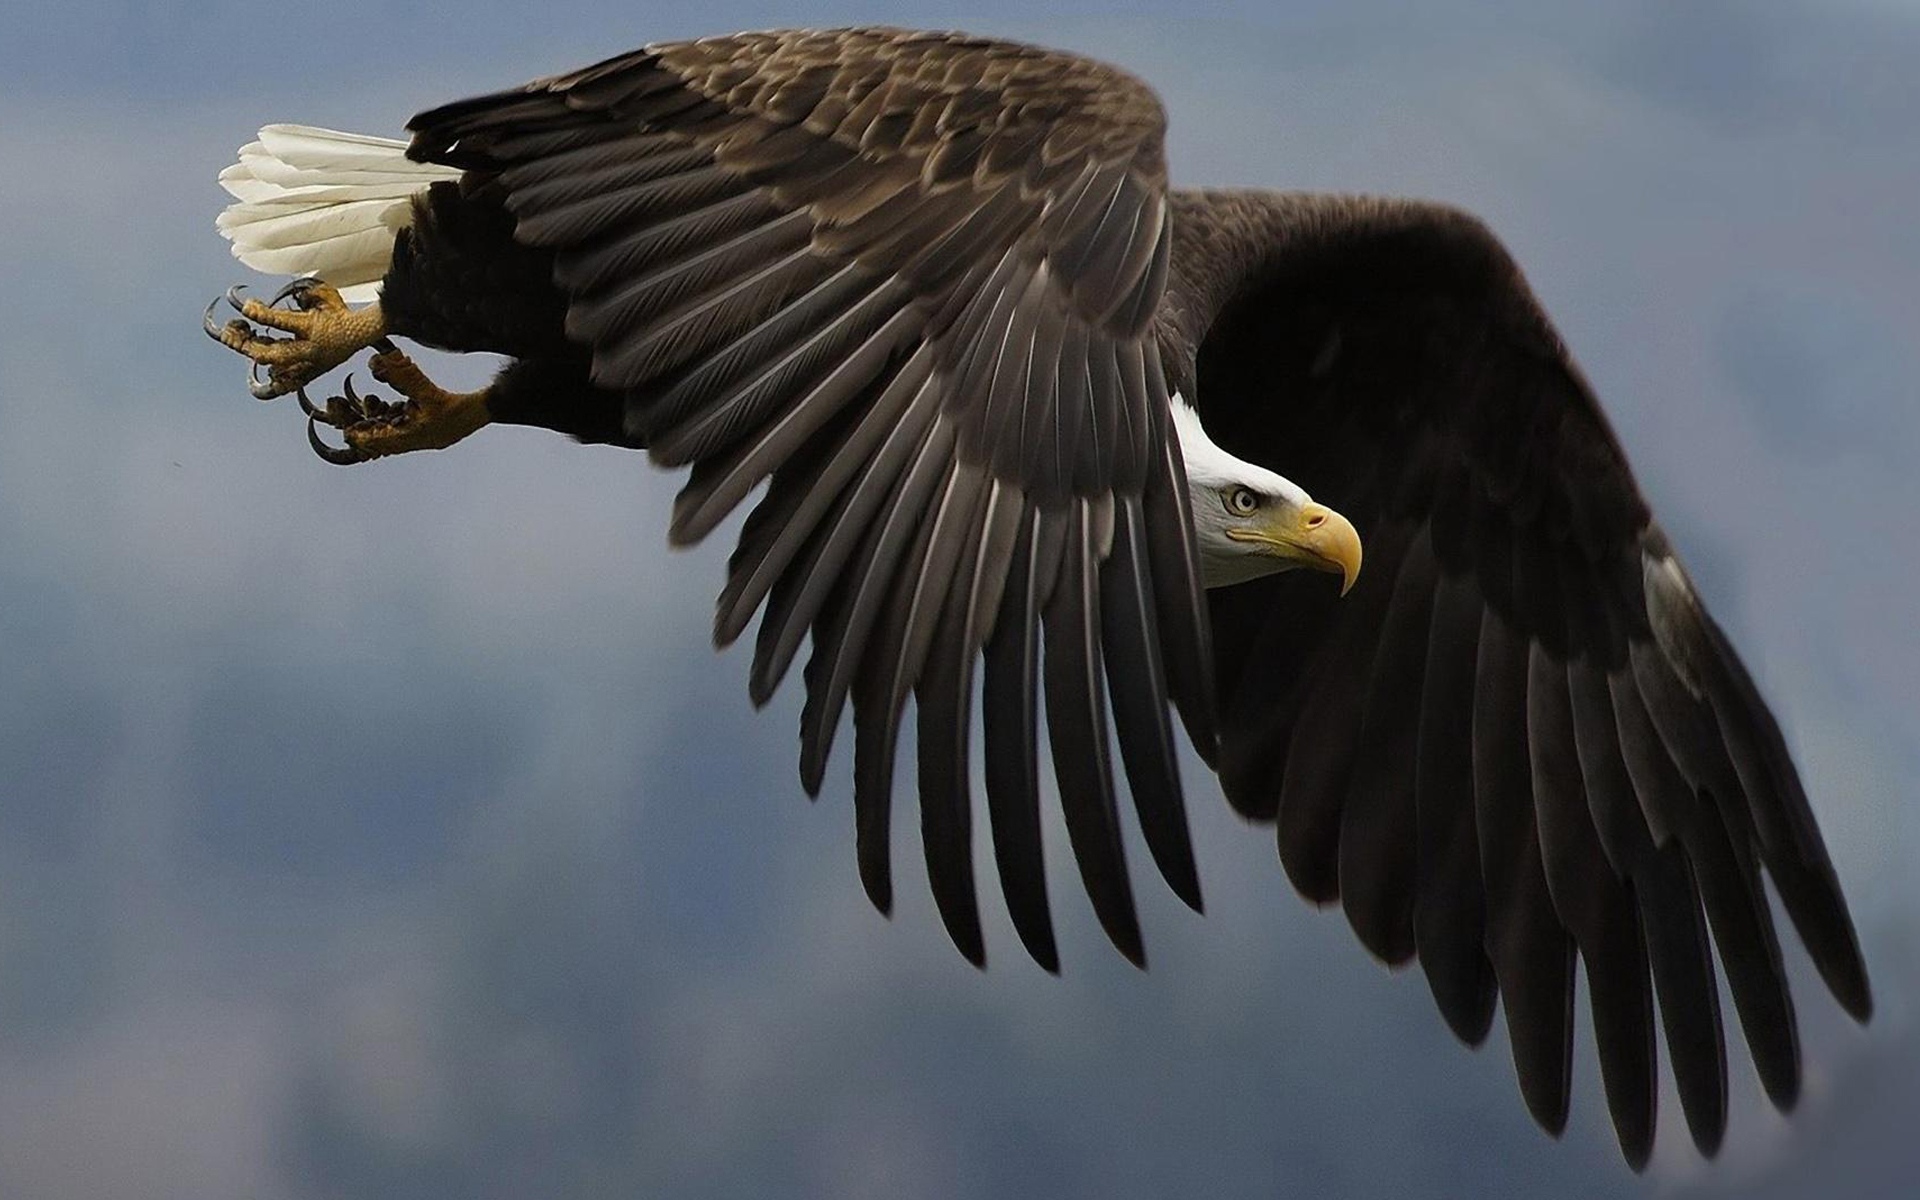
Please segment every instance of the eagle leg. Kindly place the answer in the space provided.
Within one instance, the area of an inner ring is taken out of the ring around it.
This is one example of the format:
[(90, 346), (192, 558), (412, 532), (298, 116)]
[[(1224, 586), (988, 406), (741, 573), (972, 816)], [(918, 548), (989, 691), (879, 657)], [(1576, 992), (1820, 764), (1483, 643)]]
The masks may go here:
[[(402, 404), (356, 393), (349, 375), (341, 395), (329, 399), (323, 407), (314, 405), (300, 388), (295, 389), (308, 421), (308, 441), (320, 458), (337, 465), (350, 465), (404, 452), (449, 447), (492, 421), (486, 402), (488, 389), (463, 393), (450, 392), (433, 383), (409, 357), (396, 349), (386, 349), (368, 361), (372, 375), (405, 398)], [(329, 446), (318, 434), (318, 423), (341, 430), (347, 445)]]
[[(229, 289), (223, 298), (242, 318), (220, 325), (213, 316), (221, 297), (209, 304), (202, 325), (211, 338), (250, 359), (248, 391), (262, 401), (291, 393), (368, 347), (388, 348), (385, 316), (377, 303), (358, 309), (350, 308), (335, 288), (314, 278), (294, 279), (269, 301), (241, 297), (242, 285)], [(268, 335), (267, 329), (290, 334), (282, 339)], [(278, 307), (283, 301), (291, 301), (293, 308)]]

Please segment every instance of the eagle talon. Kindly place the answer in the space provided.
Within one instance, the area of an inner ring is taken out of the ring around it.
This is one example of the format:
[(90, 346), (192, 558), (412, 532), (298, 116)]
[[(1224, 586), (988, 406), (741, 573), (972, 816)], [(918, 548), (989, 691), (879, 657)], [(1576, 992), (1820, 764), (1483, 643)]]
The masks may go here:
[(371, 456), (350, 444), (344, 447), (332, 447), (321, 439), (317, 431), (316, 417), (310, 412), (307, 424), (307, 435), (310, 446), (319, 457), (328, 463), (339, 466), (355, 465), (368, 460)]
[[(214, 340), (225, 345), (226, 339), (224, 331), (228, 328), (215, 318), (215, 312), (221, 301), (221, 297), (217, 297), (206, 306), (203, 318), (203, 330)], [(230, 293), (227, 300), (232, 303)]]
[[(490, 421), (482, 392), (451, 393), (431, 382), (410, 359), (396, 351), (377, 355), (372, 365), (378, 378), (406, 398), (400, 404), (356, 390), (350, 373), (342, 383), (342, 393), (316, 405), (300, 386), (293, 390), (308, 421), (308, 441), (314, 452), (331, 464), (344, 466), (416, 450), (446, 448)], [(341, 430), (348, 444), (342, 448), (329, 445), (317, 434), (320, 423)]]
[(266, 379), (260, 376), (261, 364), (257, 362), (249, 362), (247, 390), (256, 400), (269, 401), (284, 394), (284, 389), (276, 383), (271, 374)]
[(283, 303), (290, 300), (298, 311), (312, 311), (316, 309), (340, 310), (345, 311), (347, 307), (336, 291), (315, 277), (301, 276), (290, 281), (275, 294), (269, 302), (269, 307), (278, 307)]
[(353, 389), (350, 374), (344, 384), (344, 395), (329, 398), (323, 406), (315, 405), (302, 388), (296, 389), (296, 395), (302, 409), (310, 418), (340, 430), (349, 430), (378, 419), (385, 419), (394, 408), (375, 398), (362, 396)]
[[(211, 338), (250, 359), (248, 392), (264, 401), (293, 392), (346, 361), (359, 351), (373, 345), (388, 346), (384, 316), (378, 304), (352, 310), (332, 286), (312, 277), (301, 277), (281, 288), (269, 302), (243, 295), (245, 285), (236, 285), (209, 304), (202, 326)], [(221, 326), (213, 316), (221, 298), (241, 316)], [(273, 330), (290, 336), (273, 337)], [(292, 307), (278, 307), (289, 300)]]

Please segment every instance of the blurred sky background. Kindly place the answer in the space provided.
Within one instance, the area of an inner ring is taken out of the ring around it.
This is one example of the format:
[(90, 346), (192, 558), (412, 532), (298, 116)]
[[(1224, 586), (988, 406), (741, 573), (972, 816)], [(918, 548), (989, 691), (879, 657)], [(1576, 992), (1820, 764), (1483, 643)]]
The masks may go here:
[[(1920, 767), (1920, 349), (1920, 3), (1860, 0), (1456, 6), (1380, 0), (1042, 13), (1033, 4), (479, 3), (462, 7), (161, 1), (13, 7), (0, 30), (0, 1196), (112, 1198), (723, 1196), (984, 1197), (1892, 1196), (1920, 1177), (1920, 832), (1911, 783)], [(1154, 970), (1137, 974), (1107, 946), (1076, 883), (1057, 817), (1047, 831), (1065, 975), (1050, 979), (1021, 955), (997, 898), (984, 904), (991, 969), (969, 969), (938, 929), (909, 820), (896, 823), (897, 915), (872, 913), (855, 878), (846, 738), (823, 801), (809, 807), (794, 774), (795, 688), (757, 716), (745, 700), (743, 653), (715, 659), (706, 640), (726, 546), (669, 555), (663, 529), (674, 482), (634, 455), (524, 430), (489, 430), (452, 452), (339, 471), (309, 454), (293, 404), (250, 401), (240, 361), (197, 331), (204, 301), (247, 274), (213, 232), (217, 170), (268, 120), (395, 134), (415, 109), (588, 62), (650, 40), (760, 27), (878, 20), (1012, 35), (1093, 53), (1138, 71), (1166, 98), (1176, 181), (1408, 192), (1469, 206), (1506, 238), (1600, 392), (1660, 513), (1783, 719), (1862, 930), (1880, 1006), (1870, 1028), (1851, 1028), (1792, 949), (1808, 1064), (1805, 1100), (1790, 1122), (1767, 1111), (1742, 1048), (1732, 1061), (1733, 1127), (1719, 1163), (1696, 1158), (1668, 1088), (1654, 1165), (1636, 1181), (1613, 1149), (1583, 1011), (1572, 1121), (1558, 1145), (1529, 1123), (1500, 1028), (1478, 1053), (1454, 1044), (1416, 973), (1391, 977), (1359, 948), (1338, 913), (1314, 913), (1289, 891), (1267, 831), (1245, 829), (1199, 770), (1188, 775), (1208, 916), (1186, 913), (1130, 849)]]

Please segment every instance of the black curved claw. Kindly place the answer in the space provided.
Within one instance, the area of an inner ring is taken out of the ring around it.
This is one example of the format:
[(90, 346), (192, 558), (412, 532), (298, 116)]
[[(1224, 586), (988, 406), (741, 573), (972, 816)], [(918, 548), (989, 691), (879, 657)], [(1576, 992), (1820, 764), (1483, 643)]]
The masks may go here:
[(358, 395), (353, 386), (351, 372), (344, 379), (343, 390), (346, 401), (362, 416), (366, 415), (366, 404), (363, 398)]
[(226, 291), (224, 298), (230, 307), (236, 312), (245, 315), (243, 302), (240, 298), (240, 294), (245, 288), (246, 284), (235, 284)]
[(274, 379), (271, 375), (263, 379), (259, 374), (261, 364), (250, 361), (247, 386), (250, 395), (261, 401), (271, 400), (285, 394), (286, 388)]
[(329, 446), (318, 436), (316, 420), (310, 414), (307, 429), (309, 444), (316, 454), (325, 461), (333, 465), (344, 466), (354, 465), (367, 460), (369, 456), (351, 445), (340, 447)]
[(310, 418), (322, 418), (322, 411), (312, 403), (304, 390), (304, 386), (298, 386), (294, 391), (301, 410)]
[(203, 327), (208, 336), (224, 345), (223, 333), (224, 329), (214, 318), (214, 313), (222, 298), (216, 297), (206, 308), (203, 320)]
[(291, 280), (276, 293), (270, 303), (276, 306), (287, 300), (291, 299), (296, 307), (304, 311), (308, 308), (308, 299), (315, 287), (322, 282), (317, 276), (301, 276)]
[(269, 302), (269, 306), (277, 306), (294, 295), (311, 282), (307, 277), (299, 277), (290, 281), (276, 292)]

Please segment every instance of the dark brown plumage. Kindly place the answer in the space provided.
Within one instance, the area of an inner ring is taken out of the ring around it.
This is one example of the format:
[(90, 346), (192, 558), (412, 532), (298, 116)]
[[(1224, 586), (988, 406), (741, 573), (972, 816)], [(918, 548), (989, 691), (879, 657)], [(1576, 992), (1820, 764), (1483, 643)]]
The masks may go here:
[[(1278, 820), (1281, 858), (1298, 887), (1318, 902), (1342, 900), (1361, 940), (1390, 962), (1418, 956), (1449, 1023), (1468, 1041), (1483, 1035), (1493, 988), (1503, 1000), (1524, 1095), (1542, 1125), (1558, 1129), (1567, 1116), (1574, 952), (1585, 964), (1608, 1099), (1629, 1161), (1643, 1162), (1651, 1146), (1656, 1052), (1650, 986), (1657, 988), (1685, 1111), (1698, 1146), (1711, 1153), (1724, 1131), (1726, 1071), (1702, 902), (1762, 1081), (1777, 1105), (1791, 1106), (1799, 1087), (1794, 1018), (1758, 867), (1766, 866), (1833, 994), (1858, 1018), (1871, 1008), (1866, 979), (1834, 876), (1776, 724), (1672, 557), (1593, 398), (1505, 253), (1479, 223), (1451, 211), (1407, 202), (1175, 193), (1174, 294), (1190, 261), (1199, 279), (1174, 323), (1199, 343), (1195, 383), (1202, 411), (1226, 449), (1277, 468), (1350, 514), (1369, 539), (1369, 573), (1343, 602), (1291, 575), (1255, 581), (1211, 595), (1221, 674), (1221, 775), (1230, 799), (1249, 816)], [(1221, 285), (1222, 263), (1256, 264)]]
[[(392, 330), (463, 350), (498, 344), (487, 313), (453, 334), (426, 317), (441, 289), (407, 291), (456, 219), (437, 210), (454, 199), (511, 213), (516, 231), (499, 262), (543, 254), (565, 303), (564, 334), (591, 353), (590, 380), (624, 411), (624, 433), (664, 464), (694, 467), (675, 510), (675, 540), (702, 538), (762, 480), (772, 483), (744, 529), (715, 625), (724, 644), (766, 605), (751, 678), (756, 700), (770, 695), (806, 635), (814, 641), (802, 731), (802, 780), (816, 792), (843, 706), (853, 703), (860, 876), (877, 906), (891, 904), (888, 852), (894, 748), (907, 697), (918, 699), (923, 840), (939, 910), (962, 953), (984, 960), (974, 897), (966, 739), (974, 658), (987, 652), (985, 753), (997, 856), (1017, 927), (1039, 962), (1055, 967), (1038, 840), (1038, 713), (1044, 708), (1075, 857), (1102, 923), (1128, 957), (1145, 961), (1122, 851), (1106, 712), (1111, 704), (1132, 796), (1155, 861), (1182, 900), (1201, 906), (1165, 705), (1171, 696), (1207, 754), (1214, 744), (1203, 618), (1179, 455), (1169, 453), (1167, 398), (1155, 324), (1171, 247), (1158, 101), (1138, 82), (1086, 60), (955, 36), (858, 30), (726, 37), (644, 50), (559, 79), (434, 110), (415, 119), (412, 155), (466, 168), (461, 185), (437, 184), (386, 284), (410, 321)], [(495, 413), (540, 423), (514, 387), (488, 400)]]
[[(743, 35), (652, 47), (574, 73), (420, 114), (410, 155), (466, 170), (419, 201), (384, 284), (390, 331), (450, 348), (521, 355), (487, 397), (494, 417), (647, 448), (658, 463), (692, 468), (674, 511), (673, 540), (699, 540), (758, 487), (716, 612), (716, 640), (730, 643), (761, 612), (749, 687), (764, 702), (809, 639), (800, 770), (817, 793), (844, 706), (852, 702), (859, 873), (874, 903), (887, 909), (894, 752), (909, 697), (915, 701), (922, 842), (939, 914), (964, 955), (984, 961), (974, 882), (970, 737), (977, 674), (993, 859), (1015, 928), (1036, 962), (1057, 968), (1041, 850), (1040, 714), (1076, 863), (1101, 924), (1126, 956), (1145, 961), (1121, 836), (1113, 744), (1150, 854), (1175, 893), (1200, 908), (1168, 703), (1240, 812), (1276, 826), (1284, 870), (1310, 900), (1342, 903), (1361, 942), (1389, 964), (1418, 960), (1450, 1028), (1478, 1043), (1501, 1002), (1525, 1103), (1549, 1131), (1567, 1120), (1576, 964), (1584, 963), (1606, 1093), (1625, 1158), (1641, 1166), (1653, 1142), (1659, 1015), (1694, 1142), (1711, 1154), (1725, 1130), (1727, 1070), (1709, 931), (1766, 1091), (1784, 1109), (1799, 1092), (1799, 1051), (1763, 870), (1842, 1007), (1864, 1020), (1869, 987), (1839, 888), (1779, 729), (1653, 521), (1594, 398), (1500, 244), (1473, 218), (1425, 203), (1276, 193), (1168, 191), (1158, 101), (1130, 76), (1072, 56), (956, 36), (857, 30)], [(1191, 399), (1222, 447), (1290, 477), (1352, 518), (1368, 542), (1368, 567), (1351, 597), (1291, 573), (1202, 594), (1193, 520), (1168, 395)]]

